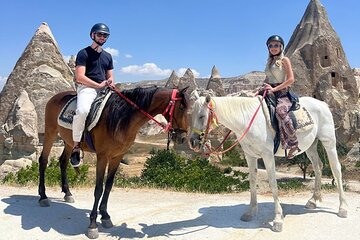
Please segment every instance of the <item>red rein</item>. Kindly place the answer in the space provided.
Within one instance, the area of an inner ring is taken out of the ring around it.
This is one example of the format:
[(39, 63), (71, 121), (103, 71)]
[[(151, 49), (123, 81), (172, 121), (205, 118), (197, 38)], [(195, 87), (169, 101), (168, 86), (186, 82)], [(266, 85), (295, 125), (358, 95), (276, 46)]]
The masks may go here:
[(179, 90), (173, 89), (171, 96), (171, 98), (168, 105), (162, 114), (165, 118), (165, 116), (168, 112), (169, 116), (169, 120), (166, 126), (161, 123), (148, 113), (146, 112), (137, 105), (123, 94), (118, 89), (114, 87), (110, 87), (111, 89), (117, 93), (117, 94), (131, 105), (141, 112), (156, 123), (166, 131), (169, 131), (171, 128), (171, 126), (173, 115), (175, 104), (176, 101), (181, 100), (181, 98), (176, 98), (176, 96)]

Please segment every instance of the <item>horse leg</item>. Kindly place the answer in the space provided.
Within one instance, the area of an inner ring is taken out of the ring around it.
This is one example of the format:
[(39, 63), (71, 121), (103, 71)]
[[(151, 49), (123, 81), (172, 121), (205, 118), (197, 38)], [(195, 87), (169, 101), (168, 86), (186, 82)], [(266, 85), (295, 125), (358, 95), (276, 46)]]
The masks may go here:
[(95, 198), (92, 210), (90, 216), (90, 224), (89, 224), (87, 236), (91, 239), (93, 239), (98, 238), (99, 234), (98, 231), (98, 227), (96, 222), (97, 216), (97, 210), (99, 202), (100, 199), (103, 193), (103, 186), (104, 176), (106, 168), (107, 162), (107, 158), (97, 155), (96, 177), (96, 184), (94, 192), (94, 198)]
[(109, 228), (113, 227), (113, 224), (111, 220), (110, 216), (107, 211), (107, 206), (108, 200), (113, 184), (115, 176), (116, 173), (119, 166), (120, 161), (122, 157), (116, 159), (112, 159), (109, 164), (108, 169), (107, 179), (105, 184), (105, 188), (101, 202), (99, 208), (100, 214), (102, 215), (101, 219), (102, 223), (103, 228)]
[(252, 220), (256, 215), (258, 210), (257, 195), (257, 190), (256, 186), (257, 178), (257, 158), (245, 153), (245, 157), (247, 161), (247, 164), (249, 168), (249, 173), (250, 193), (251, 193), (250, 204), (248, 211), (247, 211), (241, 216), (241, 220), (247, 222)]
[(275, 161), (274, 157), (272, 153), (268, 153), (263, 155), (263, 158), (267, 173), (268, 177), (269, 185), (273, 195), (274, 201), (275, 211), (275, 217), (273, 223), (272, 230), (276, 232), (280, 232), (282, 231), (283, 219), (283, 213), (278, 196), (278, 191), (277, 182), (275, 174)]
[(62, 192), (65, 193), (64, 200), (69, 203), (73, 203), (75, 202), (73, 197), (69, 189), (68, 179), (67, 176), (67, 172), (68, 160), (71, 153), (72, 147), (67, 144), (65, 144), (65, 147), (59, 159), (61, 172), (61, 180)]
[(338, 214), (339, 217), (347, 218), (347, 209), (348, 207), (345, 198), (345, 196), (343, 188), (342, 178), (341, 167), (338, 157), (336, 149), (336, 145), (335, 141), (322, 141), (322, 143), (327, 153), (327, 154), (329, 161), (330, 166), (335, 180), (339, 191), (339, 196), (340, 204)]
[(306, 152), (307, 157), (309, 158), (312, 164), (314, 170), (315, 176), (315, 180), (313, 196), (309, 199), (305, 206), (306, 208), (311, 209), (315, 209), (317, 205), (316, 204), (317, 200), (321, 201), (321, 187), (322, 169), (323, 165), (318, 154), (317, 149), (318, 140), (316, 138), (315, 140)]
[(44, 140), (43, 149), (38, 161), (39, 163), (39, 181), (38, 192), (40, 196), (39, 203), (41, 207), (49, 207), (50, 203), (47, 196), (46, 197), (45, 178), (45, 173), (47, 166), (48, 162), (48, 158), (52, 147), (52, 145), (55, 140), (57, 135), (57, 131), (54, 127), (52, 128), (45, 123), (45, 135)]

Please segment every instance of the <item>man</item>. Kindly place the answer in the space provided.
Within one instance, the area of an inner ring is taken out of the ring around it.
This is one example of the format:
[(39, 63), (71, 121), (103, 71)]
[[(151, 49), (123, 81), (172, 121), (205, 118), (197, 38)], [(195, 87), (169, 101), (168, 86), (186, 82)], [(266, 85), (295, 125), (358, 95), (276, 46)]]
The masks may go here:
[(73, 150), (70, 158), (70, 162), (75, 168), (81, 165), (80, 155), (80, 144), (85, 126), (86, 119), (92, 104), (96, 97), (98, 92), (103, 88), (109, 85), (114, 87), (113, 66), (113, 62), (112, 57), (109, 53), (102, 49), (102, 47), (109, 37), (110, 33), (108, 26), (102, 23), (96, 23), (91, 29), (90, 36), (93, 41), (91, 45), (79, 51), (76, 58), (75, 78), (77, 85), (77, 105), (76, 114), (73, 119), (73, 142), (74, 140)]

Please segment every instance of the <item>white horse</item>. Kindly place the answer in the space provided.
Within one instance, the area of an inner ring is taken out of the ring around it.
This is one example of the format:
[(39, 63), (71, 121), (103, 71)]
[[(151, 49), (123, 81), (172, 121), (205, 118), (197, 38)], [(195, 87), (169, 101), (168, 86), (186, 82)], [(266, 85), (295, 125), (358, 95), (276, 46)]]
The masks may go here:
[[(316, 208), (316, 201), (321, 201), (321, 175), (322, 163), (317, 152), (317, 138), (321, 141), (326, 150), (329, 161), (339, 192), (340, 204), (338, 214), (339, 217), (347, 217), (347, 204), (345, 199), (342, 181), (341, 166), (339, 162), (336, 150), (336, 141), (333, 117), (326, 103), (310, 97), (300, 97), (300, 104), (306, 108), (310, 114), (314, 122), (313, 128), (297, 134), (300, 150), (299, 154), (305, 151), (313, 166), (315, 174), (315, 185), (313, 194), (306, 204), (306, 208)], [(241, 220), (246, 221), (252, 220), (257, 213), (257, 197), (256, 184), (257, 162), (258, 158), (262, 158), (266, 167), (270, 188), (273, 195), (275, 207), (275, 216), (273, 223), (272, 230), (278, 232), (282, 231), (283, 217), (282, 208), (279, 201), (277, 183), (275, 175), (275, 163), (273, 151), (274, 145), (274, 131), (268, 126), (264, 111), (260, 109), (245, 137), (239, 142), (244, 152), (249, 169), (249, 177), (251, 197), (249, 210), (241, 216)], [(212, 97), (208, 96), (206, 97), (201, 97), (194, 102), (191, 116), (192, 120), (192, 129), (190, 137), (190, 147), (196, 151), (202, 148), (203, 137), (206, 130), (210, 112), (209, 103), (213, 100), (214, 104), (213, 111), (219, 123), (223, 125), (234, 132), (238, 138), (240, 137), (248, 125), (256, 110), (260, 103), (258, 97)], [(286, 152), (280, 147), (275, 156), (284, 156)]]

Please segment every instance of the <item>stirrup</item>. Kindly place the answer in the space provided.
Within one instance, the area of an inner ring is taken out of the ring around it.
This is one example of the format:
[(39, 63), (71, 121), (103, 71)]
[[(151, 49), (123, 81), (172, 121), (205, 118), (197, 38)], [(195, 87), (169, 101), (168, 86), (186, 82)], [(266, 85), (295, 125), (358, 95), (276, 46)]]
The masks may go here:
[(81, 150), (80, 146), (77, 146), (73, 148), (70, 158), (70, 162), (73, 167), (79, 167), (81, 165), (81, 161), (80, 154)]

